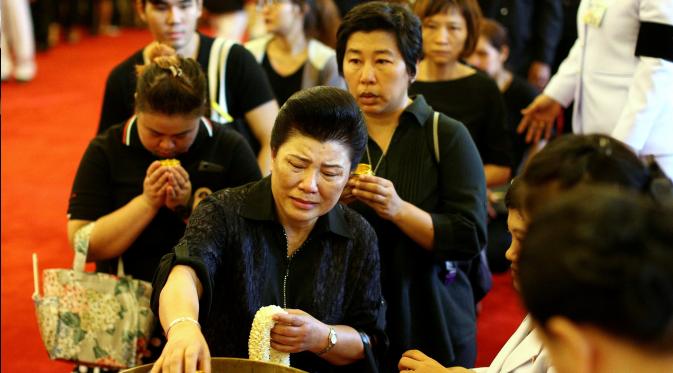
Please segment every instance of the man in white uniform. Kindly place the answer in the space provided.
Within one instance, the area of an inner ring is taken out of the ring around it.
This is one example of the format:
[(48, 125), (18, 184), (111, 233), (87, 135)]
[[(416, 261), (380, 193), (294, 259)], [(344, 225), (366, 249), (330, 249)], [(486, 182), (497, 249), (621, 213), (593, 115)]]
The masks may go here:
[(563, 107), (575, 101), (573, 117), (573, 132), (586, 134), (597, 133), (607, 134), (626, 143), (641, 156), (654, 156), (669, 177), (673, 177), (673, 0), (582, 0), (578, 13), (578, 38), (569, 54), (543, 93), (524, 111), (524, 117), (517, 131), (521, 133), (527, 130), (527, 141), (550, 137), (553, 122)]

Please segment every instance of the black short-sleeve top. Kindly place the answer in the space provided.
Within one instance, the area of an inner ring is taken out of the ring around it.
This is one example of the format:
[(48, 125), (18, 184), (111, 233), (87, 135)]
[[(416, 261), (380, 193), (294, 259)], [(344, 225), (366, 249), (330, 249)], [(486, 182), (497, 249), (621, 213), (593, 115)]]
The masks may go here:
[[(137, 196), (143, 194), (143, 183), (148, 166), (158, 158), (144, 148), (139, 139), (134, 116), (129, 121), (112, 127), (91, 141), (80, 163), (73, 185), (68, 208), (69, 219), (94, 221), (120, 208)], [(223, 188), (241, 185), (259, 179), (261, 175), (254, 154), (243, 138), (235, 131), (202, 119), (197, 137), (188, 152), (175, 156), (189, 175), (193, 193), (203, 187), (215, 191)], [(122, 256), (126, 273), (144, 280), (150, 280), (161, 257), (170, 251), (183, 234), (185, 227), (184, 218), (163, 206), (151, 222)], [(99, 263), (98, 269), (107, 272), (113, 261)]]
[(484, 164), (490, 164), (512, 167), (512, 151), (511, 138), (513, 130), (508, 127), (505, 106), (502, 96), (496, 84), (491, 78), (480, 72), (477, 72), (469, 76), (453, 80), (428, 82), (422, 81), (416, 81), (410, 86), (409, 94), (422, 94), (432, 108), (448, 116), (461, 122), (466, 126), (476, 145)]

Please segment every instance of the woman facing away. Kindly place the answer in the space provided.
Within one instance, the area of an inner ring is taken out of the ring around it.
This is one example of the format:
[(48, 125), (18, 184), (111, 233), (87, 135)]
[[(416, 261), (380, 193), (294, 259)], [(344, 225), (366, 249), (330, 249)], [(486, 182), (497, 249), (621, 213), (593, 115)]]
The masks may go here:
[(521, 258), (520, 285), (522, 297), (533, 318), (555, 368), (560, 373), (597, 373), (630, 372), (656, 373), (673, 371), (673, 263), (673, 205), (660, 205), (633, 193), (605, 188), (584, 188), (559, 199), (536, 215), (524, 240)]
[[(583, 186), (612, 186), (635, 192), (648, 197), (658, 203), (669, 203), (673, 194), (670, 180), (663, 174), (656, 163), (646, 165), (623, 143), (603, 135), (565, 135), (551, 142), (532, 159), (521, 176), (515, 178), (506, 196), (506, 202), (509, 213), (508, 226), (512, 236), (512, 242), (505, 255), (510, 262), (515, 289), (519, 290), (520, 284), (522, 245), (526, 238), (528, 227), (538, 211), (555, 199)], [(519, 327), (502, 348), (489, 367), (473, 369), (473, 371), (493, 373), (526, 372), (553, 372), (546, 347), (532, 319), (528, 315)], [(399, 363), (400, 372), (413, 371), (427, 373), (458, 373), (472, 371), (463, 367), (445, 367), (421, 351), (414, 350), (405, 352)], [(544, 266), (554, 267), (560, 265), (552, 260)], [(549, 308), (554, 306), (550, 300)]]
[(210, 356), (247, 357), (250, 328), (256, 311), (262, 306), (280, 305), (289, 313), (274, 316), (276, 323), (271, 332), (271, 347), (281, 352), (291, 353), (292, 366), (312, 372), (363, 371), (364, 347), (360, 333), (366, 333), (377, 346), (384, 346), (383, 317), (385, 306), (382, 299), (379, 276), (380, 268), (376, 237), (371, 227), (359, 214), (337, 202), (366, 144), (366, 130), (360, 110), (347, 92), (334, 87), (315, 87), (294, 94), (281, 109), (272, 133), (272, 174), (261, 181), (214, 193), (203, 201), (192, 216), (184, 236), (172, 253), (164, 257), (155, 275), (152, 305), (167, 335), (168, 342), (152, 372), (194, 371), (198, 367), (210, 373)]
[(323, 32), (326, 16), (324, 7), (319, 7), (315, 0), (267, 0), (261, 1), (264, 20), (269, 35), (248, 42), (245, 46), (255, 57), (266, 73), (277, 100), (281, 106), (291, 95), (299, 90), (319, 85), (326, 85), (346, 88), (343, 79), (338, 75), (335, 51), (319, 41), (314, 37)]

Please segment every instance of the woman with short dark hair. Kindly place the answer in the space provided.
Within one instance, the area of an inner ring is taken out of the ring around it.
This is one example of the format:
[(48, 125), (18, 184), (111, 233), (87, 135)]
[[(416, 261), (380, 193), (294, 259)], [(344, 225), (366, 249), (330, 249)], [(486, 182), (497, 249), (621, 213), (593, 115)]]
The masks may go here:
[(370, 225), (357, 213), (337, 202), (365, 146), (366, 131), (360, 110), (346, 91), (330, 87), (315, 87), (300, 92), (291, 97), (281, 109), (272, 133), (272, 174), (261, 181), (214, 193), (202, 202), (191, 219), (184, 236), (172, 253), (163, 258), (154, 280), (153, 306), (167, 334), (168, 342), (153, 371), (194, 370), (198, 366), (209, 371), (211, 356), (247, 357), (250, 328), (256, 311), (262, 306), (279, 305), (289, 313), (274, 315), (276, 323), (271, 332), (271, 347), (280, 352), (292, 353), (291, 366), (314, 372), (331, 372), (340, 370), (363, 371), (364, 347), (360, 332), (383, 343), (383, 304), (379, 279), (379, 260), (376, 237)]
[(658, 204), (637, 194), (611, 188), (594, 188), (576, 190), (553, 202), (537, 214), (530, 225), (523, 244), (520, 262), (520, 291), (525, 305), (536, 322), (537, 328), (553, 361), (555, 370), (560, 373), (593, 372), (597, 373), (626, 372), (670, 372), (673, 367), (673, 242), (673, 206)]
[(351, 93), (364, 113), (369, 137), (361, 162), (370, 165), (374, 175), (360, 175), (352, 179), (343, 197), (345, 201), (358, 200), (351, 205), (364, 215), (377, 232), (382, 265), (382, 284), (384, 296), (388, 304), (386, 331), (390, 340), (390, 351), (384, 364), (384, 371), (394, 371), (400, 354), (407, 349), (420, 346), (431, 351), (447, 363), (473, 364), (476, 354), (476, 328), (474, 302), (471, 285), (465, 273), (457, 268), (456, 261), (474, 258), (485, 243), (485, 180), (478, 152), (467, 130), (460, 123), (432, 110), (421, 95), (411, 98), (408, 93), (408, 88), (416, 74), (416, 66), (422, 54), (421, 27), (418, 18), (401, 4), (370, 2), (355, 7), (346, 15), (337, 35), (337, 52), (339, 65)]
[[(646, 196), (657, 203), (670, 203), (673, 197), (672, 184), (655, 163), (645, 164), (623, 143), (604, 135), (565, 135), (554, 140), (534, 157), (520, 176), (514, 179), (505, 199), (509, 214), (507, 224), (512, 236), (511, 244), (506, 252), (506, 258), (510, 261), (514, 287), (520, 289), (520, 274), (525, 264), (521, 259), (525, 251), (521, 244), (526, 242), (530, 222), (535, 220), (540, 210), (558, 198), (575, 190), (585, 187), (608, 186), (630, 191)], [(486, 371), (495, 373), (522, 372), (553, 372), (547, 347), (540, 337), (540, 333), (530, 317), (526, 317), (494, 359)], [(418, 350), (404, 352), (399, 364), (400, 371), (413, 370), (429, 373), (451, 372), (458, 373), (473, 371), (460, 367), (445, 368), (431, 357)], [(537, 236), (536, 240), (549, 247), (553, 247), (560, 239), (550, 238), (551, 234)], [(537, 281), (538, 296), (549, 291), (550, 281)], [(544, 307), (554, 308), (554, 301), (560, 299), (551, 296), (544, 299)], [(552, 259), (545, 265), (555, 269), (564, 265), (560, 261)], [(574, 216), (566, 215), (567, 219), (573, 219), (571, 226), (578, 226)], [(580, 225), (582, 231), (590, 232), (585, 225)], [(528, 273), (533, 273), (538, 269), (528, 267)], [(613, 223), (615, 231), (621, 229)], [(538, 258), (547, 260), (548, 256)]]
[(423, 47), (423, 58), (420, 62), (417, 78), (410, 88), (410, 94), (422, 94), (434, 109), (463, 123), (467, 128), (479, 151), (483, 164), (487, 185), (490, 188), (504, 184), (509, 180), (513, 164), (511, 142), (515, 129), (507, 127), (505, 106), (500, 91), (492, 79), (463, 62), (473, 52), (478, 40), (481, 15), (478, 3), (474, 0), (419, 0), (414, 5), (414, 11), (422, 23)]

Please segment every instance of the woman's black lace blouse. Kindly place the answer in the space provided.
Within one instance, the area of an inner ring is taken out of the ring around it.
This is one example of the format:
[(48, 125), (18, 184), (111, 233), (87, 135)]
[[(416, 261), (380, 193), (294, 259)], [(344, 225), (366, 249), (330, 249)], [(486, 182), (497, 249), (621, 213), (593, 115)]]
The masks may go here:
[[(356, 212), (340, 204), (318, 219), (307, 240), (291, 258), (287, 257), (286, 240), (282, 226), (277, 219), (271, 189), (271, 181), (269, 177), (258, 182), (216, 192), (202, 202), (191, 217), (184, 236), (171, 254), (164, 256), (155, 274), (152, 307), (157, 314), (160, 293), (173, 266), (179, 264), (191, 266), (196, 272), (204, 288), (200, 303), (200, 321), (212, 356), (248, 358), (247, 343), (254, 314), (260, 307), (273, 304), (283, 306), (285, 300), (288, 308), (300, 309), (327, 324), (343, 324), (365, 331), (378, 340), (386, 341), (383, 333), (385, 308), (380, 287), (380, 267), (376, 236), (370, 225)], [(352, 371), (365, 371), (355, 366), (335, 368), (309, 351), (291, 355), (291, 366), (313, 372)], [(284, 300), (283, 281), (287, 271), (286, 296)]]

